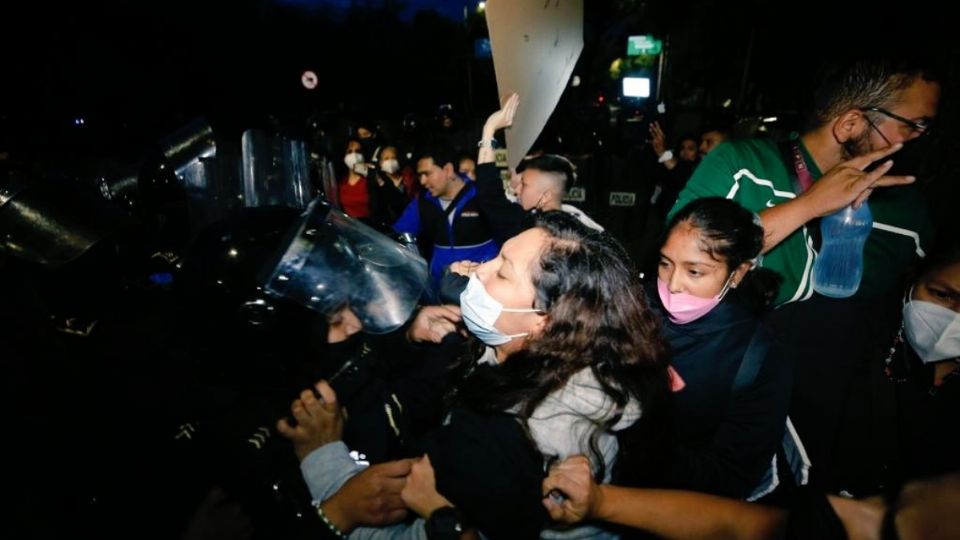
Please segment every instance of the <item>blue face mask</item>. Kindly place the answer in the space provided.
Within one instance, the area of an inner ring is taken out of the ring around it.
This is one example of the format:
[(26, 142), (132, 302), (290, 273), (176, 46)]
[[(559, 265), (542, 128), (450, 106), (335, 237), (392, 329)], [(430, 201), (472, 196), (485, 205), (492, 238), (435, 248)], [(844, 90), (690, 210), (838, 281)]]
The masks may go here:
[(515, 338), (527, 336), (528, 333), (505, 335), (493, 325), (502, 312), (527, 313), (536, 313), (541, 311), (529, 308), (521, 309), (504, 308), (502, 304), (489, 295), (480, 281), (475, 274), (471, 274), (466, 289), (461, 293), (460, 302), (462, 319), (470, 332), (487, 345), (492, 346), (503, 345)]

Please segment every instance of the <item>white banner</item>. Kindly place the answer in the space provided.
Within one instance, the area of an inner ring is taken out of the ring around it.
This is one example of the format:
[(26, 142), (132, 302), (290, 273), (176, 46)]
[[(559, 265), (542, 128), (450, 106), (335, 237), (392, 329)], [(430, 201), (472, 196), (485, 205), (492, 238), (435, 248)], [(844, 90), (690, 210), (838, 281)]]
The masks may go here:
[(511, 128), (506, 131), (506, 140), (509, 151), (509, 165), (513, 169), (526, 154), (542, 131), (567, 85), (583, 46), (583, 0), (487, 0), (485, 10), (490, 35), (496, 76), (501, 100), (512, 93), (520, 94), (520, 103)]

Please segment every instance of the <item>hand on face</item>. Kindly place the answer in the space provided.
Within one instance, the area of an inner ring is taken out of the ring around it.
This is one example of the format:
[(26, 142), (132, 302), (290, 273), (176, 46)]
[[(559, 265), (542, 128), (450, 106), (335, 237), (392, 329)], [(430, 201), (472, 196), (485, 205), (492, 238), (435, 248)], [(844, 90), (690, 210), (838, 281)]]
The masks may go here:
[(876, 187), (880, 187), (910, 184), (916, 179), (912, 176), (885, 176), (893, 164), (893, 160), (886, 160), (869, 173), (864, 170), (870, 165), (889, 156), (902, 148), (902, 144), (898, 144), (858, 156), (841, 163), (829, 170), (805, 192), (799, 196), (797, 200), (804, 200), (809, 207), (812, 217), (821, 217), (835, 212), (851, 204), (857, 208), (866, 201)]

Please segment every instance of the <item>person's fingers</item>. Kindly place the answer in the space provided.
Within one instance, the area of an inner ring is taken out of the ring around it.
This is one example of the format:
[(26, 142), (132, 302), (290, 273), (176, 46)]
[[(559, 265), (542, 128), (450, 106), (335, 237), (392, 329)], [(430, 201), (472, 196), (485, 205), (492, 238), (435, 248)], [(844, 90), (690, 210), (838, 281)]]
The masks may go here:
[(316, 416), (320, 414), (327, 405), (326, 400), (317, 398), (311, 389), (307, 389), (302, 394), (301, 401), (306, 412), (311, 416)]
[(570, 457), (553, 466), (555, 469), (563, 471), (577, 471), (585, 469), (589, 470), (590, 464), (589, 460), (586, 456), (579, 454)]
[(857, 194), (853, 202), (854, 207), (858, 207), (867, 199), (874, 188), (907, 184), (912, 183), (915, 179), (911, 176), (885, 176), (885, 173), (889, 171), (893, 164), (892, 160), (888, 160), (869, 173), (863, 175), (854, 182), (853, 188)]
[(458, 321), (461, 317), (461, 310), (459, 306), (453, 305), (442, 305), (438, 306), (442, 313), (446, 313), (448, 320), (454, 318)]
[(434, 320), (448, 321), (454, 324), (460, 322), (461, 318), (460, 310), (458, 307), (450, 306), (438, 306), (433, 313), (437, 318)]
[(887, 173), (893, 167), (893, 160), (886, 160), (871, 171), (867, 172), (860, 181), (866, 184), (868, 187), (873, 185), (876, 181)]
[(315, 387), (322, 400), (325, 407), (329, 410), (337, 410), (337, 398), (336, 393), (326, 380), (320, 380), (315, 385)]
[(456, 325), (446, 320), (439, 319), (431, 324), (431, 334), (433, 341), (439, 342), (447, 335), (456, 331)]
[(853, 201), (852, 206), (855, 209), (859, 209), (861, 205), (865, 203), (874, 190), (870, 188), (863, 192)]
[(398, 460), (382, 463), (374, 466), (369, 469), (374, 472), (385, 477), (405, 477), (409, 474), (412, 467), (419, 459), (414, 458), (410, 458), (406, 459)]
[(425, 456), (415, 462), (411, 467), (410, 476), (422, 476), (425, 471), (424, 460)]
[(873, 151), (860, 156), (855, 157), (847, 161), (845, 164), (860, 170), (865, 170), (869, 165), (898, 151), (904, 146), (901, 142), (888, 147)]
[(512, 124), (516, 112), (518, 107), (518, 101), (515, 100), (508, 104), (506, 111), (504, 123), (508, 126)]
[(563, 508), (550, 498), (548, 497), (543, 499), (542, 498), (542, 503), (547, 511), (551, 519), (555, 521), (562, 521), (564, 517), (564, 512)]
[(405, 506), (404, 508), (390, 511), (386, 513), (385, 518), (383, 524), (390, 524), (395, 523), (401, 521), (405, 519), (407, 515), (407, 510)]
[(316, 400), (316, 396), (314, 395), (313, 391), (309, 389), (306, 389), (301, 392), (300, 396), (300, 400), (304, 406), (308, 406)]
[(512, 119), (517, 108), (519, 103), (519, 95), (514, 92), (507, 100), (505, 108), (508, 111), (507, 118)]
[(285, 418), (281, 418), (276, 425), (276, 430), (282, 435), (288, 438), (293, 438), (296, 434), (296, 430)]
[(914, 183), (916, 179), (914, 176), (893, 176), (887, 175), (879, 178), (873, 183), (873, 187), (885, 187), (899, 185), (904, 185)]
[(293, 406), (291, 411), (294, 417), (300, 425), (311, 423), (312, 421), (312, 417), (302, 403), (298, 402)]
[(564, 472), (554, 470), (542, 481), (542, 496), (548, 496), (553, 491), (566, 492), (571, 483), (570, 477)]
[(382, 494), (389, 495), (396, 495), (398, 496), (408, 483), (407, 482), (406, 477), (383, 477), (379, 479), (380, 490)]
[(452, 322), (445, 319), (435, 319), (431, 324), (432, 331), (437, 334), (441, 334), (441, 337), (456, 330), (456, 325)]

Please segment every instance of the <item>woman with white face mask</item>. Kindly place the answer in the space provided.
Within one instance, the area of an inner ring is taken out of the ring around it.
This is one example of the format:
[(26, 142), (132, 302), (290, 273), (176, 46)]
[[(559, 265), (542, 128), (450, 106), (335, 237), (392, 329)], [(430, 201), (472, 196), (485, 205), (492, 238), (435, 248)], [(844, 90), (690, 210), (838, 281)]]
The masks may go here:
[[(776, 276), (754, 266), (763, 244), (763, 230), (751, 212), (724, 198), (703, 198), (690, 203), (671, 219), (661, 248), (657, 280), (647, 288), (652, 308), (661, 314), (662, 336), (670, 346), (671, 364), (685, 385), (672, 395), (672, 447), (664, 462), (654, 464), (653, 478), (658, 485), (740, 498), (759, 498), (777, 485), (771, 472), (773, 459), (783, 440), (791, 385), (791, 366), (758, 316), (758, 311), (776, 295)], [(649, 481), (640, 466), (637, 481)]]
[(955, 429), (956, 415), (960, 408), (960, 294), (960, 244), (929, 255), (924, 267), (905, 295), (903, 309), (903, 323), (885, 361), (885, 369), (888, 376), (896, 385), (900, 468), (906, 478), (938, 474), (955, 469), (960, 449), (960, 433)]
[(371, 207), (371, 191), (366, 176), (367, 169), (361, 143), (358, 139), (351, 138), (347, 143), (343, 160), (347, 173), (338, 183), (338, 192), (343, 211), (351, 217), (356, 218), (369, 222), (372, 214)]
[(377, 166), (369, 168), (367, 181), (377, 193), (372, 211), (377, 221), (388, 226), (396, 222), (402, 214), (408, 203), (417, 196), (419, 185), (410, 166), (402, 167), (399, 160), (396, 146), (384, 146), (379, 152)]
[[(460, 371), (464, 374), (450, 393), (446, 425), (426, 437), (418, 455), (429, 455), (414, 467), (401, 496), (408, 507), (424, 518), (390, 531), (360, 528), (349, 516), (358, 503), (350, 494), (354, 487), (346, 483), (362, 469), (353, 462), (341, 442), (328, 443), (305, 456), (300, 467), (326, 521), (352, 537), (433, 538), (458, 538), (460, 529), (477, 528), (488, 537), (601, 538), (616, 534), (594, 525), (540, 532), (547, 522), (539, 486), (549, 462), (583, 452), (590, 457), (596, 479), (608, 482), (618, 451), (617, 431), (627, 428), (656, 408), (668, 392), (667, 366), (654, 315), (647, 308), (636, 272), (622, 247), (609, 236), (591, 231), (566, 213), (554, 212), (538, 216), (533, 227), (505, 243), (498, 257), (477, 267), (461, 297), (461, 314), (467, 328), (484, 346), (464, 359)], [(320, 430), (336, 425), (339, 408), (330, 396), (317, 408)]]

